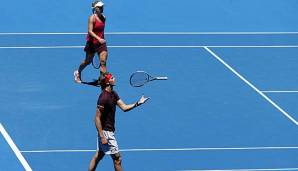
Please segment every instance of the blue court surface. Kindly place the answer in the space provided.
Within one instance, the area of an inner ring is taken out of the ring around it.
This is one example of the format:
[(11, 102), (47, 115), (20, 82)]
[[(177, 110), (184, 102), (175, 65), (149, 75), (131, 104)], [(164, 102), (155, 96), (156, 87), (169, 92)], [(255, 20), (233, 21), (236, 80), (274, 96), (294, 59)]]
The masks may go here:
[[(128, 11), (133, 22), (124, 27), (123, 21), (116, 22), (120, 14), (115, 13), (124, 2), (115, 3), (107, 1), (107, 16), (112, 16), (107, 30), (106, 37), (108, 44), (108, 70), (115, 75), (117, 82), (115, 89), (123, 101), (129, 104), (137, 101), (143, 95), (151, 97), (147, 103), (125, 114), (118, 107), (116, 115), (116, 137), (123, 157), (122, 165), (124, 170), (135, 171), (158, 171), (247, 170), (251, 171), (280, 170), (298, 170), (298, 110), (297, 106), (298, 92), (298, 40), (297, 23), (290, 23), (297, 13), (293, 11), (298, 5), (297, 1), (277, 1), (266, 9), (264, 5), (270, 1), (250, 1), (260, 6), (242, 1), (215, 0), (201, 2), (190, 0), (182, 10), (188, 30), (174, 23), (174, 18), (169, 18), (164, 26), (162, 21), (164, 17), (176, 17), (177, 14), (165, 14), (158, 20), (147, 22), (140, 18), (150, 19), (149, 15), (140, 9)], [(99, 88), (74, 83), (73, 72), (84, 58), (83, 48), (85, 43), (86, 17), (91, 12), (83, 9), (74, 16), (80, 14), (79, 23), (69, 20), (71, 26), (80, 25), (73, 31), (58, 29), (66, 23), (57, 18), (57, 27), (46, 25), (42, 27), (34, 24), (41, 16), (36, 16), (23, 23), (25, 27), (0, 27), (0, 51), (1, 61), (0, 94), (0, 170), (7, 171), (29, 170), (46, 171), (75, 170), (73, 171), (87, 170), (90, 161), (96, 150), (97, 133), (94, 124), (94, 120), (97, 98), (101, 91)], [(168, 81), (153, 81), (140, 88), (134, 88), (129, 85), (129, 77), (136, 70), (144, 70), (154, 76), (168, 76)], [(83, 80), (91, 80), (100, 74), (89, 65), (82, 73)], [(96, 170), (113, 170), (112, 159), (106, 155)], [(149, 11), (153, 6), (147, 2), (131, 0), (127, 3), (136, 3)], [(174, 8), (180, 6), (163, 0), (158, 3)], [(53, 10), (44, 15), (53, 21)], [(163, 7), (158, 7), (152, 17), (161, 13)], [(67, 15), (64, 10), (56, 8), (61, 16)], [(90, 5), (89, 3), (75, 2), (77, 6)], [(236, 18), (227, 25), (223, 23), (232, 17)], [(255, 13), (249, 12), (244, 6), (255, 9)], [(195, 14), (193, 5), (197, 5), (199, 12)], [(216, 14), (210, 15), (215, 3)], [(53, 1), (49, 8), (59, 7)], [(3, 9), (6, 16), (12, 12), (7, 9)], [(276, 20), (283, 21), (282, 25), (276, 24)], [(253, 20), (258, 14), (263, 14), (260, 18)], [(23, 17), (32, 15), (30, 10)], [(150, 30), (150, 23), (157, 27)], [(16, 20), (13, 16), (8, 22)], [(140, 13), (138, 18), (135, 13)], [(267, 20), (271, 17), (276, 19)]]

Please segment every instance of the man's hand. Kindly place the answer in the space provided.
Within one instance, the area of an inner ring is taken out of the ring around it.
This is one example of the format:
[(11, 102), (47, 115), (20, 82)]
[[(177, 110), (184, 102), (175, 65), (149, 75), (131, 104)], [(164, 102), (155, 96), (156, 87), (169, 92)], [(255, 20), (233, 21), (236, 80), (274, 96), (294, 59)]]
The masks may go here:
[(144, 103), (149, 99), (151, 98), (149, 97), (145, 97), (143, 94), (142, 96), (137, 103), (139, 104), (137, 105), (140, 105)]
[(101, 137), (101, 143), (103, 144), (107, 144), (108, 143), (106, 138), (105, 137)]

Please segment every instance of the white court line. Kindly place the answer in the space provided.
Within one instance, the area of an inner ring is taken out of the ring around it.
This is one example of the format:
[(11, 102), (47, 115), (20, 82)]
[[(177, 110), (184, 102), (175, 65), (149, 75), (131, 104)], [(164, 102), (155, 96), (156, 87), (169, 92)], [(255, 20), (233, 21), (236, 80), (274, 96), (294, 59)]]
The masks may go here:
[(298, 168), (270, 168), (272, 169), (268, 168), (262, 168), (264, 169), (259, 168), (257, 169), (232, 169), (216, 170), (177, 170), (180, 171), (287, 171), (298, 170)]
[(264, 93), (298, 93), (298, 91), (261, 91)]
[[(109, 35), (275, 35), (294, 34), (298, 34), (298, 32), (107, 32), (104, 34)], [(20, 33), (22, 32), (16, 33), (18, 32), (12, 33), (7, 33), (0, 33), (0, 35), (84, 35), (88, 33), (84, 32), (40, 32), (26, 32)]]
[(246, 79), (241, 75), (234, 69), (224, 61), (217, 55), (207, 47), (204, 47), (206, 51), (207, 51), (214, 57), (219, 61), (231, 71), (247, 84), (259, 94), (270, 103), (277, 109), (297, 126), (298, 126), (298, 122), (285, 111), (274, 102), (262, 92)]
[[(297, 150), (298, 148), (298, 146), (290, 146), (286, 147), (286, 146), (281, 147), (275, 146), (277, 147), (225, 147), (201, 148), (165, 148), (145, 149), (122, 149), (119, 151), (124, 152), (143, 152), (162, 151), (218, 151), (237, 150), (294, 150), (292, 149)], [(94, 152), (97, 150), (23, 150), (22, 153), (56, 153), (75, 152)]]
[[(207, 47), (212, 48), (298, 48), (298, 45), (280, 45), (278, 46), (274, 45), (262, 46), (264, 45), (245, 46), (237, 46), (239, 45), (231, 46), (223, 46), (219, 45), (213, 46), (204, 45), (198, 46), (182, 46), (176, 45), (178, 46), (174, 46), (150, 45), (146, 46), (138, 45), (132, 45), (130, 46), (108, 46), (108, 48), (203, 48)], [(76, 46), (0, 46), (0, 49), (68, 49), (79, 48), (83, 48), (86, 46), (80, 45)]]
[(23, 150), (20, 152), (25, 153), (68, 153), (83, 152), (94, 152), (97, 150)]
[(0, 49), (65, 49), (80, 48), (84, 48), (84, 46), (9, 46), (11, 47), (7, 46), (4, 46), (0, 47)]
[(31, 167), (29, 165), (21, 153), (18, 148), (13, 141), (2, 125), (0, 122), (0, 131), (7, 142), (11, 148), (14, 152), (17, 157), (25, 169), (27, 171), (32, 171)]

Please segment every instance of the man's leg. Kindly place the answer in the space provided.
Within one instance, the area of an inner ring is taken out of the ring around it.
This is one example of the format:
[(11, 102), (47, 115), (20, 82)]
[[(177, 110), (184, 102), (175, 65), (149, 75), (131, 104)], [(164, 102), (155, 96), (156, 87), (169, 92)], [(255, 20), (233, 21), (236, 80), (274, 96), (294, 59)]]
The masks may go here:
[(95, 154), (90, 162), (89, 167), (89, 171), (95, 171), (97, 166), (99, 162), (104, 156), (105, 155), (103, 151), (97, 151), (96, 154)]
[(121, 156), (119, 151), (118, 153), (114, 154), (111, 155), (111, 156), (113, 160), (115, 171), (122, 171), (121, 160), (122, 162)]

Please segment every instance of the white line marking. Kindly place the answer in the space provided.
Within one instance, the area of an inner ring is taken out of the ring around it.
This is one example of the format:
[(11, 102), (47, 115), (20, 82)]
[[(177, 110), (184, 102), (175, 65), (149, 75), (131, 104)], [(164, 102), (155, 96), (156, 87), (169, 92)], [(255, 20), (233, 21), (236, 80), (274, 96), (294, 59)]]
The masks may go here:
[[(285, 147), (286, 146), (282, 147), (221, 147), (215, 148), (217, 147), (209, 148), (164, 148), (146, 149), (123, 149), (119, 151), (126, 152), (137, 152), (164, 151), (215, 151), (234, 150), (294, 150), (292, 149), (297, 150), (298, 148), (298, 146), (294, 147), (296, 146), (289, 147), (291, 146)], [(25, 153), (55, 153), (74, 152), (94, 152), (97, 150), (25, 150), (20, 152)]]
[(27, 171), (32, 171), (31, 167), (29, 165), (21, 153), (18, 148), (13, 141), (2, 125), (0, 122), (0, 131), (7, 142), (11, 148), (14, 152), (17, 157), (25, 169)]
[(298, 93), (298, 91), (261, 91), (264, 93)]
[(85, 46), (14, 46), (8, 47), (2, 46), (4, 47), (0, 47), (0, 49), (60, 49), (75, 48), (82, 48)]
[(16, 33), (18, 32), (11, 33), (13, 32), (9, 33), (8, 32), (6, 33), (2, 32), (1, 34), (0, 32), (0, 35), (84, 35), (88, 33), (78, 32), (74, 32), (70, 33), (72, 32), (66, 33), (68, 32), (62, 32), (58, 33), (57, 31), (57, 33), (53, 32), (42, 32), (44, 33), (40, 32), (26, 32), (20, 33), (22, 32)]
[(286, 34), (298, 34), (298, 32), (109, 32), (105, 34), (112, 34), (129, 35), (129, 34), (136, 35), (265, 35)]
[(206, 47), (213, 48), (297, 48), (298, 46), (298, 45), (246, 45), (248, 46), (244, 45), (234, 45), (228, 46), (222, 45), (224, 46), (218, 45), (219, 46), (215, 45), (217, 46), (201, 46), (202, 48)]
[[(282, 34), (280, 35), (287, 34), (298, 34), (298, 32), (107, 32), (104, 34), (109, 35), (271, 35)], [(0, 33), (0, 35), (83, 35), (88, 34), (85, 32), (59, 32), (61, 33), (55, 32), (32, 32), (14, 33), (10, 33), (6, 32), (8, 33)]]
[(298, 168), (270, 168), (272, 169), (268, 168), (263, 168), (265, 169), (232, 169), (216, 170), (178, 170), (181, 171), (285, 171), (298, 170)]
[(23, 150), (20, 152), (25, 153), (67, 153), (82, 152), (94, 152), (97, 150)]
[[(263, 46), (264, 45), (257, 46), (259, 45), (251, 46), (222, 46), (218, 45), (214, 46), (203, 45), (199, 46), (178, 46), (180, 45), (174, 46), (162, 46), (158, 45), (138, 46), (140, 45), (133, 46), (135, 45), (127, 46), (115, 46), (111, 45), (113, 46), (108, 46), (108, 48), (203, 48), (207, 47), (212, 48), (298, 48), (298, 45), (283, 45), (277, 46), (273, 45)], [(0, 49), (65, 49), (80, 48), (84, 48), (84, 46), (80, 45), (76, 46), (0, 46)]]
[(247, 84), (252, 88), (265, 99), (270, 103), (284, 115), (289, 119), (295, 124), (298, 126), (298, 122), (286, 112), (274, 102), (262, 92), (246, 79), (230, 66), (217, 55), (207, 47), (205, 47), (203, 48), (207, 51), (214, 57), (219, 61), (231, 71)]

